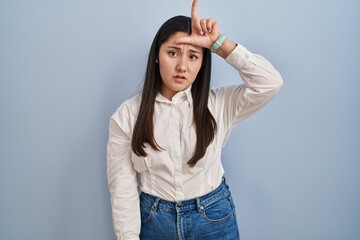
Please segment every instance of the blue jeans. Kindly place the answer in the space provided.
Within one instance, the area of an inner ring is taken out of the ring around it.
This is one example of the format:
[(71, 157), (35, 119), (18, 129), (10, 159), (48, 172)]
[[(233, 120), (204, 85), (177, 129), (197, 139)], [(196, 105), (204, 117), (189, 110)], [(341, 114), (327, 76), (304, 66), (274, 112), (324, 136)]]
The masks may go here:
[(180, 202), (173, 202), (167, 201), (143, 192), (140, 195), (141, 223), (141, 227), (140, 240), (226, 240), (240, 240), (236, 218), (235, 209), (229, 188), (224, 179), (222, 183), (217, 189), (203, 196), (193, 199)]

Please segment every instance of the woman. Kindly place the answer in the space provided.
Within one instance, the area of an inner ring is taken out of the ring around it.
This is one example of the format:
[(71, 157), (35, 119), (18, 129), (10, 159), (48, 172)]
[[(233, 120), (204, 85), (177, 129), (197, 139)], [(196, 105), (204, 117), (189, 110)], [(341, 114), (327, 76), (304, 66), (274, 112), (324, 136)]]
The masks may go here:
[[(179, 16), (170, 19), (163, 24), (156, 35), (151, 46), (142, 94), (125, 101), (116, 111), (110, 119), (109, 138), (107, 153), (108, 165), (108, 179), (111, 198), (114, 228), (118, 239), (157, 239), (240, 239), (231, 193), (224, 179), (224, 172), (220, 157), (222, 149), (231, 131), (236, 124), (256, 111), (270, 100), (278, 91), (283, 83), (281, 77), (271, 64), (261, 56), (253, 54), (242, 46), (228, 39), (221, 32), (215, 19), (199, 19), (196, 14), (197, 0), (193, 0), (191, 18)], [(211, 52), (223, 58), (239, 72), (244, 83), (239, 85), (210, 90)], [(139, 197), (137, 172), (139, 175), (141, 193)]]

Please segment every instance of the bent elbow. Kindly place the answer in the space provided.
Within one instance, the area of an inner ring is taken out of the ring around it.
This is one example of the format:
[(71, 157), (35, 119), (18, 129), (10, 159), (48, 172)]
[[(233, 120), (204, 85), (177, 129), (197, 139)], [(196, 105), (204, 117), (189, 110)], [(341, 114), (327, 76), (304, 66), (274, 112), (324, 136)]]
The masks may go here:
[(282, 88), (283, 84), (283, 79), (281, 75), (277, 70), (276, 73), (274, 75), (274, 80), (273, 78), (274, 84), (274, 86), (275, 90), (279, 91)]

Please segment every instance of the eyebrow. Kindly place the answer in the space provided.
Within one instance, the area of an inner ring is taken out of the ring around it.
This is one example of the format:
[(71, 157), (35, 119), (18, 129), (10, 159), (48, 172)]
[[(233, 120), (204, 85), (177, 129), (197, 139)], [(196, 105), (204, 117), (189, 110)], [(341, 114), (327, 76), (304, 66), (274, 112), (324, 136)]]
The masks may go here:
[[(180, 51), (183, 50), (179, 47), (175, 46), (168, 46), (167, 48), (175, 49), (176, 50)], [(199, 51), (192, 49), (188, 50), (193, 53), (201, 54)]]

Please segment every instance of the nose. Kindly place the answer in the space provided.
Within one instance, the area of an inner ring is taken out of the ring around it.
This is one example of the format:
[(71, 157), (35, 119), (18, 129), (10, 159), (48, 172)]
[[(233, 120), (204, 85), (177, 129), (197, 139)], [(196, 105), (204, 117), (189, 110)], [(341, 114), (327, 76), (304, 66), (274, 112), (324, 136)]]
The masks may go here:
[(186, 72), (187, 68), (186, 58), (185, 56), (181, 56), (179, 59), (178, 63), (177, 64), (176, 69), (177, 71), (182, 73), (185, 72)]

